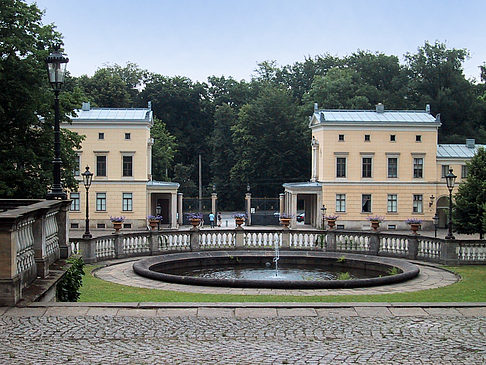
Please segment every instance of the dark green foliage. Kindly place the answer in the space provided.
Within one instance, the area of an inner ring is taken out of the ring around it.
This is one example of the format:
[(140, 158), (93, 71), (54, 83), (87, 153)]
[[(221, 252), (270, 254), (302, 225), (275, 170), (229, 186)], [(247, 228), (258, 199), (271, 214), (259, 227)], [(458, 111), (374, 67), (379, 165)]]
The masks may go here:
[(151, 136), (154, 140), (154, 144), (152, 148), (152, 172), (154, 180), (163, 181), (169, 181), (168, 171), (171, 166), (174, 159), (174, 156), (177, 150), (177, 145), (174, 137), (168, 131), (165, 124), (157, 118), (154, 118), (154, 125), (151, 129)]
[(454, 226), (457, 232), (468, 234), (475, 234), (479, 233), (481, 238), (486, 230), (486, 149), (480, 148), (474, 157), (468, 164), (468, 176), (465, 182), (461, 183), (455, 196), (455, 205), (453, 212)]
[[(61, 40), (60, 34), (55, 31), (53, 25), (42, 25), (42, 13), (35, 4), (30, 5), (18, 0), (5, 0), (0, 3), (0, 127), (2, 132), (0, 138), (0, 197), (31, 198), (44, 197), (52, 180), (53, 140), (53, 109), (54, 95), (48, 82), (45, 63), (45, 59), (53, 45)], [(73, 177), (74, 154), (73, 149), (79, 145), (80, 137), (71, 132), (63, 131), (61, 138), (61, 156), (63, 163), (62, 177), (64, 186), (76, 189), (77, 184)], [(61, 115), (70, 114), (77, 102), (75, 94), (61, 93), (60, 99)], [(67, 116), (61, 121), (68, 121)]]
[(85, 264), (82, 257), (73, 256), (67, 260), (67, 263), (71, 264), (71, 266), (66, 272), (64, 276), (58, 283), (56, 289), (56, 295), (57, 301), (66, 302), (77, 302), (79, 298), (80, 294), (79, 290), (82, 285), (82, 279), (85, 274), (83, 268)]

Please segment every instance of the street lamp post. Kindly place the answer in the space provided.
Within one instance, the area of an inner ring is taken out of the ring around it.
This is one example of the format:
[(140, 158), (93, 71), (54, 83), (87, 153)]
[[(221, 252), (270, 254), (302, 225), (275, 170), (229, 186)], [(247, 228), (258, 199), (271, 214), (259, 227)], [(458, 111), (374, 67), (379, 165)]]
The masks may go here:
[(321, 209), (322, 213), (322, 229), (325, 229), (325, 217), (326, 211), (327, 209), (325, 205), (323, 205)]
[(83, 238), (92, 238), (92, 236), (89, 230), (89, 189), (92, 182), (93, 173), (89, 171), (89, 166), (86, 166), (86, 171), (81, 174), (82, 175), (83, 181), (86, 191), (86, 216), (85, 229), (85, 233), (83, 234)]
[[(156, 215), (160, 217), (162, 212), (162, 208), (160, 204), (156, 206)], [(157, 222), (157, 230), (160, 230), (160, 219), (158, 219)]]
[(446, 237), (444, 238), (449, 239), (455, 239), (452, 232), (453, 232), (452, 213), (452, 193), (454, 186), (456, 177), (458, 177), (453, 174), (453, 169), (449, 169), (449, 173), (445, 176), (448, 190), (449, 190), (449, 216), (448, 229), (448, 233)]
[(54, 48), (54, 52), (49, 55), (46, 59), (47, 69), (50, 83), (54, 91), (55, 97), (55, 101), (54, 108), (55, 112), (54, 137), (54, 148), (55, 156), (53, 162), (53, 184), (51, 190), (46, 197), (49, 199), (67, 199), (66, 191), (63, 191), (61, 180), (61, 169), (60, 146), (60, 124), (59, 101), (59, 93), (62, 87), (66, 70), (66, 66), (69, 59), (63, 56), (63, 54), (59, 51), (60, 45), (56, 45)]
[(433, 216), (434, 232), (434, 237), (437, 238), (437, 231), (439, 220), (438, 214), (436, 210), (434, 217)]

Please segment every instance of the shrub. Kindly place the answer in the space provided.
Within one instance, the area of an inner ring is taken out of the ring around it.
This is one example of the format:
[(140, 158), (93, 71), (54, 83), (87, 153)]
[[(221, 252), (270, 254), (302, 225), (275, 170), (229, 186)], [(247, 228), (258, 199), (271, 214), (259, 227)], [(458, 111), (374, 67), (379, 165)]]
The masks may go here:
[(77, 302), (80, 295), (79, 290), (82, 285), (82, 278), (85, 273), (83, 269), (84, 263), (82, 257), (73, 256), (66, 261), (72, 265), (66, 272), (62, 279), (58, 283), (56, 289), (56, 297), (58, 301), (65, 302)]

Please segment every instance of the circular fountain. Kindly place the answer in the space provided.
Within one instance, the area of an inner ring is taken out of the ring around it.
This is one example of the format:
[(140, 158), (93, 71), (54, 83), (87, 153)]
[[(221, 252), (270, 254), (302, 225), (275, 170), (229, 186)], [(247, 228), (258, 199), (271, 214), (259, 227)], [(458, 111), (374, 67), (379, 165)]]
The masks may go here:
[(414, 278), (420, 273), (417, 266), (404, 260), (364, 255), (314, 251), (284, 251), (280, 250), (270, 251), (241, 250), (239, 251), (210, 251), (178, 253), (152, 257), (138, 261), (133, 266), (134, 271), (139, 275), (153, 279), (167, 282), (192, 285), (257, 288), (308, 289), (337, 288), (351, 288), (383, 285), (402, 282)]

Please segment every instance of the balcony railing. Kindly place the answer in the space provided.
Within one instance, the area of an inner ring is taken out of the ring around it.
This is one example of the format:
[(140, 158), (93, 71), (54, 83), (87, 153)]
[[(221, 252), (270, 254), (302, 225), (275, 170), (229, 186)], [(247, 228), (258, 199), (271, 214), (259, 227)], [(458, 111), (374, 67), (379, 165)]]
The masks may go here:
[(218, 229), (145, 231), (147, 232), (112, 234), (89, 239), (77, 238), (70, 239), (73, 251), (83, 256), (85, 262), (90, 263), (112, 259), (140, 256), (155, 255), (185, 251), (218, 250), (247, 249), (273, 249), (277, 244), (281, 249), (294, 250), (319, 250), (333, 252), (349, 252), (402, 258), (447, 264), (475, 264), (486, 263), (486, 241), (474, 240), (448, 240), (416, 235), (334, 230), (326, 231), (312, 230), (264, 229)]

